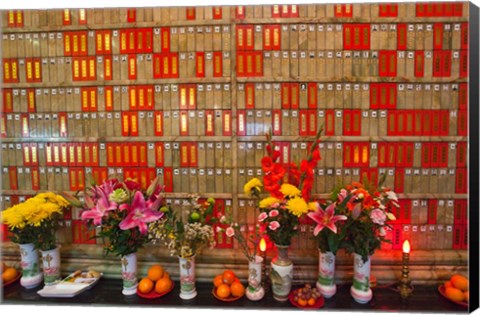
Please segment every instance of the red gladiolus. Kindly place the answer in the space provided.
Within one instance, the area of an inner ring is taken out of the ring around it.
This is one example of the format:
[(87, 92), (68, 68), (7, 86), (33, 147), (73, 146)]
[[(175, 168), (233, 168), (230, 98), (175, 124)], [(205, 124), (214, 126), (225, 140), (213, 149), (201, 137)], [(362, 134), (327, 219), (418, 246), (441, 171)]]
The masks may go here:
[(262, 158), (261, 162), (262, 166), (262, 170), (266, 173), (273, 171), (275, 164), (274, 164), (272, 159), (268, 156), (266, 156)]
[(274, 164), (272, 172), (272, 180), (277, 182), (283, 178), (286, 172), (282, 165), (281, 165), (277, 163), (275, 164)]
[(281, 155), (280, 151), (276, 150), (275, 149), (272, 155), (272, 157), (273, 161), (277, 161), (279, 159)]

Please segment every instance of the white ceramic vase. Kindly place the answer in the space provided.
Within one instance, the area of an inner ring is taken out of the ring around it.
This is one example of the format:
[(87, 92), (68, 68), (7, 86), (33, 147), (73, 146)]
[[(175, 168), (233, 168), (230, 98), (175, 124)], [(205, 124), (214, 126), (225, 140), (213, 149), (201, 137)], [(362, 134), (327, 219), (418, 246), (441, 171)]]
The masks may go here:
[(179, 256), (180, 280), (180, 298), (186, 300), (192, 299), (196, 297), (197, 293), (195, 283), (196, 280), (195, 275), (195, 256), (184, 258)]
[(319, 273), (317, 281), (316, 286), (320, 293), (326, 298), (330, 298), (335, 295), (336, 291), (335, 276), (335, 255), (331, 252), (322, 252), (319, 249)]
[(58, 245), (56, 248), (49, 250), (45, 251), (41, 251), (42, 258), (43, 274), (44, 283), (46, 286), (53, 285), (57, 283), (61, 280), (61, 265), (60, 252), (60, 248)]
[(122, 295), (132, 295), (136, 294), (138, 284), (137, 277), (137, 253), (132, 253), (121, 257), (122, 273), (123, 286)]
[(249, 261), (248, 266), (248, 285), (246, 289), (246, 293), (245, 294), (248, 299), (252, 301), (257, 301), (262, 299), (265, 295), (265, 291), (262, 285), (262, 270), (263, 258), (259, 256), (255, 256), (253, 261)]
[(354, 270), (353, 283), (350, 290), (351, 294), (355, 301), (361, 304), (366, 304), (372, 299), (373, 295), (370, 285), (371, 262), (370, 255), (365, 263), (361, 255), (354, 253)]
[(19, 244), (21, 259), (22, 276), (20, 280), (20, 284), (27, 289), (33, 288), (41, 284), (43, 280), (43, 275), (40, 269), (40, 264), (38, 252), (35, 248), (33, 243), (26, 244)]

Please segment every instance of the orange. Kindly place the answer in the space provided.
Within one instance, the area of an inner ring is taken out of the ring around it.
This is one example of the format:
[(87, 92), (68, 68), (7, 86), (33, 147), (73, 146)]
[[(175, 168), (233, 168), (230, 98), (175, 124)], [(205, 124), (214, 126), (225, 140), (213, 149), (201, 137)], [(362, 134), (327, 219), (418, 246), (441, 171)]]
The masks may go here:
[(216, 293), (218, 297), (223, 298), (228, 298), (230, 295), (231, 291), (229, 286), (225, 284), (221, 284), (216, 290)]
[(464, 295), (464, 300), (465, 302), (469, 302), (469, 291), (467, 291), (463, 293)]
[(149, 268), (147, 277), (152, 281), (157, 281), (163, 277), (164, 273), (164, 272), (163, 268), (159, 265), (154, 265)]
[(223, 278), (222, 274), (217, 275), (213, 280), (213, 283), (215, 287), (217, 287), (222, 284), (223, 284)]
[(230, 288), (232, 296), (236, 297), (240, 297), (244, 295), (245, 293), (245, 288), (241, 282), (237, 282), (235, 281), (231, 284)]
[(233, 271), (229, 270), (225, 270), (222, 275), (222, 277), (223, 283), (224, 283), (229, 285), (233, 283), (236, 277)]
[(170, 278), (162, 277), (164, 278), (162, 278), (156, 282), (155, 289), (155, 290), (158, 294), (162, 294), (166, 292), (171, 289), (172, 282)]
[(154, 285), (153, 281), (148, 278), (144, 278), (139, 282), (138, 287), (139, 292), (140, 292), (144, 294), (150, 293), (153, 289)]
[(468, 291), (469, 287), (469, 282), (467, 278), (461, 275), (457, 274), (455, 275), (453, 275), (450, 280), (455, 288), (456, 288), (462, 291)]
[(445, 294), (450, 300), (458, 302), (462, 302), (464, 299), (464, 295), (462, 291), (456, 288), (452, 288), (446, 288), (445, 293)]
[(161, 278), (170, 278), (170, 276), (168, 272), (164, 271), (163, 277)]
[(453, 287), (453, 285), (451, 281), (450, 280), (446, 280), (448, 281), (445, 281), (444, 286), (446, 288)]
[(298, 299), (298, 304), (301, 306), (305, 306), (307, 305), (307, 301), (305, 299), (301, 298)]
[(4, 283), (8, 282), (14, 279), (17, 275), (18, 274), (16, 269), (11, 267), (7, 267), (2, 274), (2, 279)]
[(238, 282), (240, 282), (240, 280), (236, 277), (235, 276), (233, 283)]
[(307, 302), (308, 305), (311, 306), (315, 305), (316, 301), (314, 298), (309, 298)]

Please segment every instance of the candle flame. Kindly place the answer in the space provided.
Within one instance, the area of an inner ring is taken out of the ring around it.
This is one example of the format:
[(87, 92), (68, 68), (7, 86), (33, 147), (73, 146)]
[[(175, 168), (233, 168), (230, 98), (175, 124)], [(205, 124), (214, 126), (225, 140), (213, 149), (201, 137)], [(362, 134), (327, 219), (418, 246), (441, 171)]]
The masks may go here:
[(260, 240), (259, 247), (262, 252), (265, 252), (266, 248), (266, 242), (264, 238), (263, 238)]
[(410, 253), (411, 248), (410, 244), (408, 240), (405, 240), (403, 244), (403, 253)]

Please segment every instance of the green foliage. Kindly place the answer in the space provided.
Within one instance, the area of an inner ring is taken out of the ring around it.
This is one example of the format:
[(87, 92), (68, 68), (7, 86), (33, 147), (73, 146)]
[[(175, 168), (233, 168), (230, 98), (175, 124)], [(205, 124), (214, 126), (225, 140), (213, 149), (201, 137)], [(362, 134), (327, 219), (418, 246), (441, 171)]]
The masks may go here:
[[(136, 252), (150, 241), (148, 234), (142, 235), (138, 229), (132, 229), (124, 230), (120, 229), (119, 225), (126, 215), (126, 211), (118, 212), (113, 212), (112, 210), (104, 220), (99, 232), (94, 238), (101, 238), (105, 241), (104, 251), (105, 255), (113, 254), (120, 257)], [(91, 224), (91, 228), (95, 228), (95, 226)]]

